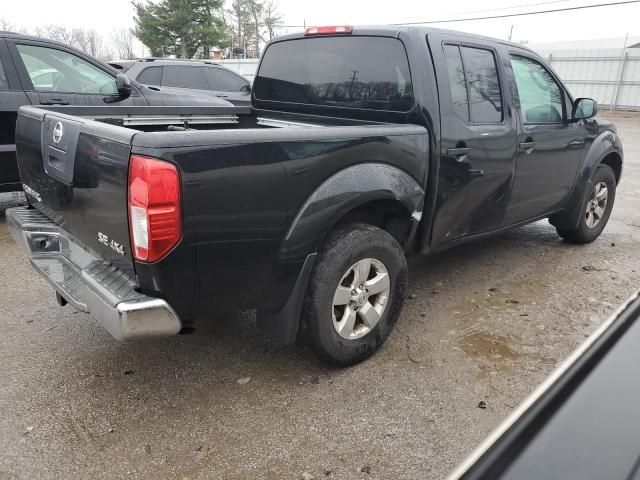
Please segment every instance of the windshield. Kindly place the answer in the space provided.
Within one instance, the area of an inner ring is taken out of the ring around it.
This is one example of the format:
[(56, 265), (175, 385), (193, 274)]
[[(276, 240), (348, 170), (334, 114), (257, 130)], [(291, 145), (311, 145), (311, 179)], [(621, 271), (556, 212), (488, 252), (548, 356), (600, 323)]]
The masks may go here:
[(265, 53), (254, 83), (255, 97), (261, 100), (376, 110), (399, 111), (409, 111), (413, 104), (413, 96), (411, 78), (405, 47), (398, 39), (386, 37), (344, 37), (307, 38), (280, 42), (270, 45)]

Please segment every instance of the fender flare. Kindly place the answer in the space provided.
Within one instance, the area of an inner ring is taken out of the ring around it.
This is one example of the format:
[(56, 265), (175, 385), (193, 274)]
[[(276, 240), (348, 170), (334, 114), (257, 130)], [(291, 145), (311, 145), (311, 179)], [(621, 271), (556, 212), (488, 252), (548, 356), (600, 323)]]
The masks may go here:
[(600, 134), (594, 139), (576, 176), (575, 187), (567, 204), (567, 208), (562, 212), (551, 217), (550, 221), (552, 225), (571, 231), (577, 229), (582, 215), (582, 206), (593, 188), (592, 179), (593, 175), (603, 159), (612, 153), (616, 154), (623, 160), (622, 144), (616, 132), (606, 131)]
[(280, 253), (281, 259), (291, 262), (303, 261), (308, 255), (316, 252), (319, 242), (345, 214), (369, 202), (379, 200), (394, 200), (399, 202), (411, 213), (407, 219), (417, 224), (421, 218), (425, 192), (415, 179), (405, 172), (391, 165), (376, 163), (362, 163), (347, 168), (338, 172), (327, 179), (312, 193), (299, 210), (291, 224), (282, 244)]

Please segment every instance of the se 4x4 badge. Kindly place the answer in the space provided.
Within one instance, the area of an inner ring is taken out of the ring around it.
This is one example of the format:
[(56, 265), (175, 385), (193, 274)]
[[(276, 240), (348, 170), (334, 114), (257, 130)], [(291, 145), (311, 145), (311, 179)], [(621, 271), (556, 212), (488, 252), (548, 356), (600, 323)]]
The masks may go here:
[(98, 242), (110, 248), (114, 251), (120, 255), (124, 255), (125, 254), (123, 245), (117, 242), (112, 239), (109, 239), (108, 235), (98, 232)]

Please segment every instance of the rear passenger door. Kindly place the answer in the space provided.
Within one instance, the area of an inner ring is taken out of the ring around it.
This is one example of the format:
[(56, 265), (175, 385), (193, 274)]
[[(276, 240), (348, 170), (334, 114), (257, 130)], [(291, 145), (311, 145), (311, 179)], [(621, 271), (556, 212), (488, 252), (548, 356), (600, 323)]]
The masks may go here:
[(225, 69), (212, 66), (205, 66), (205, 74), (209, 87), (217, 97), (223, 98), (237, 105), (250, 104), (251, 100), (250, 95), (250, 85), (248, 81), (237, 75)]
[(198, 90), (203, 94), (209, 94), (209, 89), (204, 76), (203, 67), (196, 65), (166, 65), (163, 67), (164, 71), (162, 78), (162, 86), (167, 87), (178, 88), (190, 90)]
[(157, 86), (157, 87), (161, 86), (162, 82), (163, 66), (150, 66), (143, 69), (134, 79), (140, 83), (146, 85)]
[(493, 44), (469, 43), (453, 36), (429, 35), (429, 43), (432, 50), (439, 90), (441, 123), (440, 164), (432, 243), (437, 244), (494, 230), (502, 226), (508, 203), (515, 164), (516, 131), (509, 107), (510, 101), (509, 91), (504, 88), (504, 69), (499, 60), (499, 52)]

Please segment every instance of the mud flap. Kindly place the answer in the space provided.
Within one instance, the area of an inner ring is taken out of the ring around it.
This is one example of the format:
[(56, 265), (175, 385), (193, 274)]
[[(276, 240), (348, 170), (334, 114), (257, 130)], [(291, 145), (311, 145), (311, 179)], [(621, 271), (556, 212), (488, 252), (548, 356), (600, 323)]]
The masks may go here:
[(582, 194), (579, 198), (579, 202), (576, 203), (571, 210), (555, 215), (549, 218), (550, 223), (555, 227), (561, 230), (572, 231), (579, 228), (583, 208), (593, 188), (593, 184), (591, 180), (587, 180)]
[(271, 338), (275, 342), (284, 345), (295, 343), (299, 331), (300, 321), (304, 300), (310, 276), (317, 257), (316, 252), (307, 256), (305, 260), (297, 281), (292, 290), (286, 303), (279, 311), (275, 312), (258, 311), (257, 316), (257, 324), (261, 331)]

